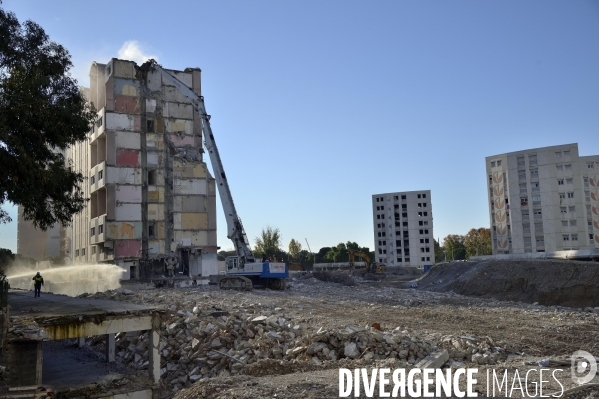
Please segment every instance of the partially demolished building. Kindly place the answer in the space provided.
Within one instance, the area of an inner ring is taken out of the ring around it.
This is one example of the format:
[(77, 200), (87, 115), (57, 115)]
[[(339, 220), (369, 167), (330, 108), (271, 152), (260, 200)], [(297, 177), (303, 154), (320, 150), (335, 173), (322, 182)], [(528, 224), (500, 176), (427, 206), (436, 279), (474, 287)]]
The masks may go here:
[[(216, 200), (215, 183), (203, 160), (201, 123), (189, 100), (174, 87), (163, 82), (160, 74), (145, 70), (133, 62), (114, 58), (106, 64), (93, 63), (90, 70), (90, 88), (81, 89), (98, 111), (97, 120), (87, 140), (68, 149), (66, 155), (87, 178), (84, 190), (90, 201), (85, 209), (74, 217), (72, 223), (63, 230), (63, 251), (75, 264), (108, 262), (117, 264), (125, 269), (125, 278), (150, 278), (156, 275), (174, 275), (205, 276), (217, 273), (216, 236)], [(201, 70), (196, 68), (170, 72), (195, 92), (201, 93)]]

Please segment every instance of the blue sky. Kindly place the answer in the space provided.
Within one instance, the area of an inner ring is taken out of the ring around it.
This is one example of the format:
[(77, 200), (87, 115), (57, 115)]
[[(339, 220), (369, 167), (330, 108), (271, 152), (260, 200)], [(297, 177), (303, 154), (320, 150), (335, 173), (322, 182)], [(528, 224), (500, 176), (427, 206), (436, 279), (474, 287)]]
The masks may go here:
[[(201, 67), (206, 105), (239, 213), (251, 242), (267, 224), (281, 229), (285, 248), (291, 238), (309, 242), (312, 250), (350, 240), (374, 248), (371, 194), (424, 189), (432, 190), (435, 237), (465, 233), (472, 227), (489, 226), (484, 161), (486, 156), (529, 148), (578, 142), (581, 155), (599, 154), (599, 50), (599, 2), (595, 1), (355, 1), (106, 1), (99, 3), (56, 1), (4, 0), (2, 7), (15, 12), (20, 20), (32, 19), (69, 50), (75, 65), (73, 75), (85, 86), (91, 61), (105, 62), (114, 56), (154, 55), (166, 68)], [(16, 250), (16, 207), (10, 209), (15, 221), (0, 227), (0, 246)], [(220, 207), (218, 245), (225, 249), (231, 248)]]

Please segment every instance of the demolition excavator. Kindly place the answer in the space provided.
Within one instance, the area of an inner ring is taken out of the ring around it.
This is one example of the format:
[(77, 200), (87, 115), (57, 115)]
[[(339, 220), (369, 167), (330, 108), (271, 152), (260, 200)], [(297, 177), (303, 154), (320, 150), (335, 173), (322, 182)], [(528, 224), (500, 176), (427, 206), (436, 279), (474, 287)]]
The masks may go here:
[(206, 111), (203, 96), (198, 95), (173, 75), (165, 70), (152, 59), (146, 63), (144, 67), (161, 74), (164, 80), (176, 87), (181, 93), (189, 99), (196, 111), (201, 121), (205, 147), (209, 156), (226, 220), (228, 229), (227, 236), (234, 244), (236, 255), (227, 257), (225, 261), (226, 265), (226, 274), (219, 282), (220, 289), (252, 290), (255, 285), (265, 286), (269, 288), (283, 290), (285, 286), (285, 281), (289, 276), (287, 265), (283, 262), (257, 261), (251, 251), (247, 237), (240, 218), (236, 210), (233, 200), (232, 195), (210, 124), (210, 116)]

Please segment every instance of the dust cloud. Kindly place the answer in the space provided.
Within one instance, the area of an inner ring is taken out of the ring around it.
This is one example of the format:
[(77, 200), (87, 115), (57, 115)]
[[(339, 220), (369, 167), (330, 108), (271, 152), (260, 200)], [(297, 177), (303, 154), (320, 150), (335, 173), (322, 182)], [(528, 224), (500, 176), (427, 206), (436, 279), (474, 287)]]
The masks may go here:
[(42, 292), (49, 292), (71, 296), (76, 296), (85, 293), (95, 293), (120, 288), (120, 280), (124, 271), (123, 269), (116, 265), (106, 264), (89, 264), (87, 265), (77, 265), (50, 267), (44, 267), (38, 266), (38, 268), (26, 267), (20, 267), (12, 268), (7, 274), (7, 278), (10, 284), (11, 288), (18, 288), (28, 290), (33, 290), (33, 278), (38, 270), (44, 279), (44, 284), (42, 287)]

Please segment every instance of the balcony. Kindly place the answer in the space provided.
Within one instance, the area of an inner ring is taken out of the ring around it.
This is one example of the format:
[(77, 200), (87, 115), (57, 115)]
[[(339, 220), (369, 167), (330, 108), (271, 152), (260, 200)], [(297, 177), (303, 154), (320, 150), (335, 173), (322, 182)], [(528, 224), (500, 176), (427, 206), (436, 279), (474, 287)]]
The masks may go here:
[(97, 114), (97, 118), (89, 137), (90, 141), (90, 144), (93, 144), (100, 137), (104, 136), (105, 132), (105, 108), (102, 108)]
[(90, 181), (90, 192), (92, 193), (104, 187), (105, 187), (106, 177), (106, 173), (105, 160), (103, 162), (91, 168), (89, 177)]
[[(106, 218), (106, 214), (105, 214), (98, 217), (91, 219), (89, 227), (90, 237), (90, 244), (92, 245), (105, 242)], [(93, 228), (94, 234), (90, 234)]]

